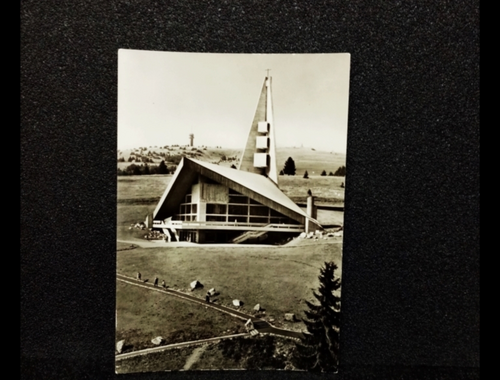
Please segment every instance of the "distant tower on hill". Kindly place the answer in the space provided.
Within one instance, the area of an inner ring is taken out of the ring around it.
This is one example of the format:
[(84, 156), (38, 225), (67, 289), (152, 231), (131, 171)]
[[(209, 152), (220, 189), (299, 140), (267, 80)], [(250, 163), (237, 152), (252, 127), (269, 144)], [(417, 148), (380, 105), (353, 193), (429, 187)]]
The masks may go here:
[(192, 132), (190, 135), (189, 133), (190, 147), (194, 146), (193, 145), (194, 137), (194, 135)]

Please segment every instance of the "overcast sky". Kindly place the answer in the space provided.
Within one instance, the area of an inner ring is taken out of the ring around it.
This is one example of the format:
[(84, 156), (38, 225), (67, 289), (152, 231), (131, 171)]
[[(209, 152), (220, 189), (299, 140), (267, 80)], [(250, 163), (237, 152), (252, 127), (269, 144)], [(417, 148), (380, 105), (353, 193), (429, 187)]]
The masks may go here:
[(272, 92), (276, 143), (277, 147), (305, 146), (321, 150), (346, 153), (350, 54), (225, 54), (158, 52), (120, 49), (118, 53), (118, 149), (123, 150), (142, 146), (187, 145), (189, 132), (194, 134), (194, 145), (219, 146), (243, 150), (253, 118), (262, 86), (268, 68), (272, 79)]

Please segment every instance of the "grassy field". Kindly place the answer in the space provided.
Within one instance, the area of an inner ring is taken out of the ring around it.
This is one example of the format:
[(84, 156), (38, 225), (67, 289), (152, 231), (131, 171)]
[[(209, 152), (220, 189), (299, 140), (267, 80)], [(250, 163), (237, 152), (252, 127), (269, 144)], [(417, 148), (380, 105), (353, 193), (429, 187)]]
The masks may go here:
[[(157, 277), (171, 287), (188, 292), (190, 281), (199, 280), (206, 287), (189, 293), (203, 298), (206, 290), (213, 287), (220, 292), (216, 302), (232, 307), (232, 299), (238, 299), (244, 302), (243, 311), (251, 313), (254, 305), (260, 303), (265, 310), (267, 319), (274, 319), (274, 324), (299, 330), (304, 327), (301, 322), (295, 323), (284, 321), (284, 313), (296, 313), (299, 318), (305, 306), (305, 300), (314, 301), (312, 291), (318, 288), (319, 269), (325, 261), (335, 261), (339, 267), (338, 275), (341, 276), (341, 237), (328, 240), (312, 241), (302, 241), (299, 245), (288, 247), (268, 247), (264, 246), (246, 247), (216, 247), (206, 246), (177, 248), (173, 247), (139, 248), (117, 252), (117, 272), (125, 275), (134, 276), (138, 271), (142, 273), (143, 277), (152, 279)], [(175, 330), (180, 322), (175, 319), (168, 319)], [(141, 296), (135, 300), (140, 304)]]
[(129, 200), (137, 201), (143, 199), (148, 199), (155, 198), (157, 201), (161, 197), (172, 177), (172, 175), (146, 175), (142, 176), (118, 176), (117, 187), (117, 191), (118, 201)]
[(230, 340), (222, 341), (217, 344), (210, 345), (204, 350), (199, 359), (190, 369), (196, 370), (247, 369), (285, 369), (290, 360), (290, 353), (294, 347), (294, 342), (284, 338), (264, 335), (256, 337), (243, 337)]
[(165, 338), (167, 344), (203, 339), (245, 331), (242, 323), (233, 317), (193, 303), (155, 291), (149, 290), (118, 281), (117, 288), (116, 307), (118, 316), (116, 335), (116, 341), (125, 339), (125, 346), (123, 352), (133, 351), (155, 346), (150, 340), (158, 336)]
[(316, 198), (316, 203), (331, 204), (342, 204), (344, 201), (344, 188), (340, 187), (343, 181), (345, 185), (345, 177), (327, 176), (314, 175), (305, 180), (302, 176), (288, 176), (280, 176), (278, 180), (280, 189), (291, 199), (296, 202), (306, 202), (307, 192), (310, 189), (312, 193)]
[(216, 370), (239, 369), (290, 369), (290, 354), (294, 347), (294, 342), (283, 338), (271, 336), (250, 337), (237, 338), (196, 346), (173, 349), (141, 356), (125, 359), (118, 362), (116, 368), (118, 373), (165, 371), (180, 371), (198, 350), (198, 354), (189, 370)]
[(331, 152), (317, 151), (312, 148), (297, 147), (295, 148), (281, 148), (277, 149), (277, 165), (280, 170), (282, 169), (286, 160), (290, 157), (294, 160), (296, 168), (296, 176), (302, 177), (305, 171), (307, 170), (309, 175), (320, 175), (324, 169), (328, 175), (330, 171), (334, 173), (341, 166), (345, 166), (346, 160), (346, 154)]
[(173, 349), (130, 358), (118, 361), (116, 365), (116, 373), (121, 374), (129, 373), (171, 371), (181, 370), (189, 357), (192, 354), (194, 347), (186, 347), (184, 348)]

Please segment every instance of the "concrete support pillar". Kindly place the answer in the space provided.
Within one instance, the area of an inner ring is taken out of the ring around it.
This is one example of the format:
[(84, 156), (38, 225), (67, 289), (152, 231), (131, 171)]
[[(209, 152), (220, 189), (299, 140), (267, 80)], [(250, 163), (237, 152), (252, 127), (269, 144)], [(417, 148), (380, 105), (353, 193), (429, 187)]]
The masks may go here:
[(305, 221), (305, 232), (307, 233), (315, 231), (317, 228), (316, 224), (311, 221), (310, 218), (315, 219), (317, 218), (317, 208), (314, 203), (314, 197), (312, 196), (308, 196), (307, 201), (307, 206), (306, 211), (307, 217)]
[(307, 201), (307, 207), (306, 212), (308, 216), (314, 219), (318, 218), (317, 217), (317, 208), (314, 203), (314, 197), (312, 196), (308, 196)]
[(206, 202), (201, 202), (201, 200), (198, 204), (197, 209), (197, 221), (203, 222), (206, 221)]
[(169, 230), (167, 228), (163, 228), (162, 230), (163, 232), (166, 236), (166, 240), (167, 242), (171, 242), (171, 236)]

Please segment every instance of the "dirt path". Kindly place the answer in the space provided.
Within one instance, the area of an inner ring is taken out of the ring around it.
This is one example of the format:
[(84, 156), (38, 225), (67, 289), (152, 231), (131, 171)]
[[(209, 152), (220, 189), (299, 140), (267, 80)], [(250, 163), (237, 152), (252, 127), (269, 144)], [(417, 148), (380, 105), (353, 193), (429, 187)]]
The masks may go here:
[(145, 241), (127, 240), (117, 239), (117, 242), (131, 244), (138, 246), (141, 248), (148, 248), (166, 246), (167, 243), (166, 243), (162, 241), (156, 241), (150, 240), (152, 241), (144, 240)]
[[(193, 242), (187, 242), (183, 241), (177, 242), (178, 241), (173, 241), (169, 243), (162, 240), (129, 240), (117, 239), (117, 242), (136, 245), (141, 248), (154, 248), (163, 247), (167, 248), (184, 247), (198, 247), (201, 245)], [(221, 244), (214, 243), (216, 244), (203, 244), (203, 246), (208, 247), (237, 247), (239, 248), (244, 247), (275, 248), (279, 248), (279, 246), (259, 244), (260, 245), (244, 244), (239, 244), (219, 243)]]
[(201, 355), (206, 349), (209, 346), (205, 345), (202, 345), (202, 346), (195, 348), (190, 356), (186, 361), (185, 366), (184, 364), (183, 370), (189, 370), (192, 366), (194, 364), (198, 361)]
[(136, 351), (119, 354), (115, 356), (115, 361), (119, 361), (133, 357), (140, 356), (156, 352), (183, 347), (203, 344), (211, 342), (215, 342), (226, 339), (231, 339), (251, 335), (248, 333), (240, 333), (226, 336), (222, 336), (211, 338), (195, 341), (191, 341), (171, 344), (169, 345), (162, 345), (155, 347), (144, 349)]

